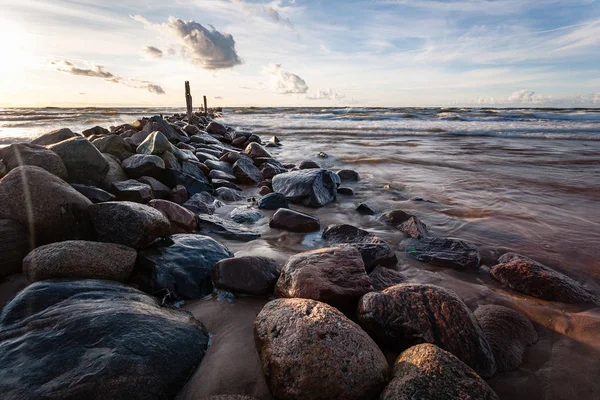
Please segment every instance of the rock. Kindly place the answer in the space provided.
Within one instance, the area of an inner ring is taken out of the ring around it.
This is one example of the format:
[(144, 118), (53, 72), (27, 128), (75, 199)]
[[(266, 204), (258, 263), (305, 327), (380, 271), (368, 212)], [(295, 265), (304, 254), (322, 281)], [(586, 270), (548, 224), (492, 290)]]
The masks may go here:
[(244, 144), (248, 143), (247, 140), (248, 139), (244, 136), (241, 136), (234, 139), (231, 144), (235, 147), (238, 148), (244, 148)]
[(337, 172), (337, 174), (340, 178), (342, 182), (356, 182), (360, 180), (359, 174), (355, 171), (347, 169), (342, 169)]
[(212, 144), (221, 145), (220, 141), (209, 134), (208, 133), (205, 133), (201, 134), (197, 134), (190, 137), (191, 142), (206, 144)]
[(234, 151), (227, 151), (224, 155), (219, 158), (220, 161), (229, 162), (227, 163), (233, 164), (239, 160), (242, 159), (246, 159), (252, 161), (252, 158), (245, 154)]
[(246, 206), (242, 207), (238, 207), (231, 211), (230, 216), (232, 220), (236, 222), (241, 224), (243, 223), (247, 223), (251, 224), (256, 222), (262, 218), (263, 216), (261, 212), (255, 208), (251, 206)]
[(219, 136), (227, 135), (227, 131), (226, 127), (221, 124), (214, 121), (211, 121), (207, 127), (206, 132), (210, 134), (221, 135)]
[(199, 180), (203, 182), (208, 183), (208, 181), (201, 168), (199, 167), (204, 164), (202, 164), (191, 161), (189, 162), (182, 162), (181, 167), (181, 171), (186, 174), (190, 175)]
[(181, 165), (179, 161), (175, 155), (171, 152), (170, 151), (165, 153), (160, 156), (164, 163), (166, 168), (171, 169), (177, 170), (181, 170)]
[(311, 160), (304, 160), (299, 164), (298, 168), (302, 170), (307, 169), (320, 169), (321, 167), (319, 164)]
[(95, 126), (95, 127), (87, 129), (83, 131), (82, 132), (85, 137), (88, 137), (96, 135), (109, 135), (110, 131), (104, 128), (99, 126)]
[(0, 159), (0, 179), (4, 177), (8, 172), (8, 170), (3, 160)]
[(321, 249), (297, 254), (291, 257), (284, 266), (275, 289), (276, 296), (291, 298), (306, 298), (320, 301), (331, 305), (339, 309), (347, 310), (355, 307), (359, 298), (366, 293), (373, 291), (372, 283), (365, 270), (363, 262), (359, 252), (352, 248), (334, 248)]
[(313, 300), (301, 299), (278, 299), (268, 303), (257, 316), (254, 326), (256, 347), (260, 357), (267, 382), (273, 395), (277, 398), (288, 400), (311, 400), (342, 399), (349, 400), (376, 399), (386, 383), (388, 375), (388, 364), (383, 354), (368, 335), (336, 309), (327, 305)]
[(72, 184), (71, 186), (76, 190), (87, 198), (94, 203), (98, 203), (110, 201), (114, 201), (116, 197), (112, 194), (101, 189), (93, 186), (78, 184)]
[(203, 397), (198, 400), (261, 400), (254, 397), (247, 396), (241, 395), (215, 395), (213, 396)]
[(280, 145), (280, 139), (276, 136), (272, 136), (269, 141), (269, 142), (273, 144)]
[(121, 162), (115, 157), (107, 154), (103, 154), (104, 158), (108, 162), (109, 166), (109, 170), (104, 178), (100, 184), (101, 188), (105, 190), (110, 190), (113, 183), (123, 181), (129, 179), (129, 178), (121, 166)]
[(386, 267), (376, 266), (369, 274), (375, 291), (381, 291), (398, 284), (406, 282), (407, 280), (406, 276), (399, 272), (395, 270)]
[(213, 215), (202, 214), (198, 214), (197, 217), (199, 221), (200, 231), (204, 233), (219, 235), (227, 239), (246, 242), (259, 238), (261, 235), (259, 232), (249, 229), (244, 226), (231, 221), (229, 221)]
[(70, 129), (66, 128), (55, 130), (41, 136), (31, 142), (32, 145), (37, 145), (46, 146), (50, 145), (69, 139), (76, 137), (81, 137), (79, 134), (73, 133)]
[(214, 188), (226, 187), (236, 191), (243, 191), (240, 187), (233, 183), (226, 180), (220, 179), (212, 179), (211, 182)]
[(263, 180), (270, 179), (277, 175), (288, 172), (288, 170), (282, 166), (275, 165), (270, 163), (263, 163), (260, 168), (260, 170), (261, 176)]
[(127, 201), (145, 204), (146, 203), (153, 199), (152, 188), (148, 185), (132, 179), (126, 181), (114, 183), (112, 184), (111, 191), (116, 197), (117, 201)]
[(245, 197), (238, 191), (229, 188), (223, 187), (219, 188), (218, 187), (215, 191), (216, 196), (220, 199), (224, 201), (229, 201), (231, 202), (243, 200)]
[(525, 317), (516, 311), (506, 307), (498, 305), (485, 305), (477, 308), (474, 314), (478, 321), (489, 344), (490, 344), (496, 363), (498, 372), (506, 372), (515, 370), (522, 364), (524, 354), (526, 347), (531, 345), (537, 341), (538, 335), (531, 322)]
[(213, 188), (211, 184), (204, 178), (199, 177), (190, 175), (181, 171), (180, 171), (170, 169), (166, 171), (168, 175), (163, 182), (170, 187), (174, 187), (178, 185), (181, 185), (185, 187), (189, 197), (199, 193), (205, 193), (203, 192), (211, 193), (213, 192)]
[(279, 208), (269, 220), (269, 227), (276, 229), (280, 229), (298, 233), (304, 233), (316, 231), (320, 230), (320, 222), (315, 216), (284, 208)]
[(337, 190), (338, 194), (346, 195), (348, 196), (352, 196), (354, 195), (354, 191), (350, 188), (343, 187), (339, 187)]
[(127, 142), (121, 137), (117, 135), (109, 135), (94, 140), (92, 144), (102, 153), (110, 154), (116, 157), (121, 161), (122, 161), (134, 154), (128, 142)]
[(321, 169), (310, 169), (308, 170), (294, 171), (277, 175), (273, 179), (272, 183), (274, 192), (283, 193), (291, 202), (301, 204), (310, 207), (320, 207), (329, 203), (336, 199), (337, 187), (333, 172)]
[(23, 259), (27, 254), (30, 248), (30, 240), (26, 229), (20, 224), (14, 221), (7, 219), (0, 219), (0, 281), (9, 275), (21, 272)]
[(40, 167), (62, 179), (67, 181), (67, 170), (65, 165), (61, 158), (54, 152), (42, 146), (23, 143), (17, 143), (4, 148), (0, 149), (0, 159), (3, 159), (4, 163), (9, 171), (19, 166), (23, 166), (28, 165)]
[(420, 261), (429, 263), (436, 266), (456, 269), (457, 270), (467, 270), (479, 268), (480, 260), (480, 256), (476, 246), (468, 242), (459, 239), (426, 237), (419, 239), (410, 239), (406, 248), (406, 254)]
[(138, 259), (131, 281), (137, 284), (139, 288), (147, 293), (173, 301), (201, 298), (212, 292), (211, 272), (216, 262), (234, 255), (224, 246), (210, 237), (196, 234), (182, 234), (171, 236), (144, 249), (139, 252)]
[(359, 213), (365, 215), (374, 215), (377, 213), (376, 212), (369, 204), (365, 203), (361, 203), (357, 206), (356, 211)]
[(224, 172), (229, 175), (233, 175), (233, 170), (232, 165), (226, 162), (222, 161), (205, 160), (205, 164), (212, 170), (218, 170)]
[(270, 158), (271, 156), (261, 145), (255, 142), (253, 142), (248, 144), (244, 151), (244, 153), (253, 158), (263, 157), (267, 157)]
[(216, 263), (212, 271), (212, 280), (216, 288), (225, 290), (236, 293), (258, 296), (269, 296), (273, 294), (273, 290), (279, 276), (279, 266), (275, 260), (265, 257), (244, 256), (242, 257), (230, 258), (222, 260)]
[(160, 199), (153, 199), (148, 204), (149, 206), (158, 210), (169, 220), (171, 227), (171, 234), (185, 233), (189, 233), (198, 229), (198, 226), (195, 214), (189, 210), (173, 202)]
[(171, 191), (171, 192), (168, 197), (168, 200), (173, 202), (177, 204), (183, 205), (188, 199), (188, 195), (187, 190), (184, 186), (180, 185), (176, 185)]
[(365, 265), (366, 271), (369, 272), (379, 265), (387, 267), (394, 267), (397, 263), (397, 258), (395, 253), (387, 243), (382, 239), (366, 231), (348, 224), (341, 224), (339, 225), (331, 225), (325, 229), (322, 236), (329, 244), (343, 245), (356, 248), (361, 254)]
[(23, 271), (29, 282), (34, 282), (51, 279), (67, 278), (112, 280), (124, 283), (128, 280), (135, 264), (137, 253), (135, 249), (116, 244), (74, 240), (54, 243), (39, 247), (28, 254), (23, 261)]
[(527, 257), (514, 253), (507, 253), (500, 257), (498, 264), (491, 268), (490, 275), (495, 279), (513, 290), (541, 299), (551, 301), (557, 301), (567, 303), (595, 303), (599, 300), (578, 282), (563, 274)]
[(169, 141), (178, 142), (182, 142), (186, 143), (189, 142), (189, 138), (176, 130), (175, 128), (160, 116), (154, 116), (148, 119), (143, 129), (146, 132), (153, 133), (151, 132), (158, 131), (164, 134)]
[(72, 183), (82, 183), (84, 184), (100, 182), (107, 174), (109, 170), (109, 165), (105, 158), (95, 146), (85, 138), (75, 137), (49, 146), (49, 149), (58, 154), (66, 166), (68, 174), (68, 181)]
[(412, 215), (405, 212), (405, 211), (398, 209), (381, 214), (378, 218), (378, 220), (386, 224), (394, 227), (399, 225), (407, 221)]
[(148, 176), (144, 176), (138, 179), (138, 181), (143, 184), (145, 184), (151, 187), (153, 198), (164, 199), (170, 195), (171, 189), (156, 179)]
[(183, 204), (184, 207), (196, 214), (213, 214), (217, 206), (220, 206), (215, 198), (210, 194), (206, 192), (200, 192), (202, 193), (197, 193), (190, 197), (188, 201)]
[(257, 205), (259, 209), (272, 210), (276, 210), (280, 208), (288, 208), (289, 204), (287, 199), (284, 194), (278, 193), (271, 193), (266, 195), (259, 200)]
[(188, 124), (184, 126), (183, 129), (189, 136), (190, 134), (190, 140), (193, 141), (192, 138), (193, 135), (204, 133), (196, 126), (191, 124)]
[(89, 239), (91, 228), (87, 209), (92, 202), (61, 179), (43, 169), (33, 166), (25, 166), (12, 169), (0, 182), (0, 219), (11, 219), (28, 228), (36, 245), (71, 239)]
[(263, 196), (267, 196), (265, 195), (272, 193), (272, 189), (270, 187), (266, 186), (262, 186), (259, 190), (259, 195)]
[(394, 210), (380, 215), (379, 220), (389, 225), (394, 226), (399, 230), (411, 237), (417, 239), (423, 238), (429, 236), (429, 232), (427, 226), (416, 217), (407, 213), (402, 210)]
[(172, 146), (167, 137), (163, 133), (156, 131), (151, 133), (147, 137), (136, 149), (136, 153), (141, 154), (151, 155), (155, 155), (160, 156), (167, 152), (172, 150)]
[(118, 399), (145, 400), (174, 398), (205, 355), (210, 338), (204, 326), (187, 313), (171, 308), (160, 307), (158, 301), (133, 288), (114, 282), (95, 280), (49, 280), (35, 283), (26, 288), (5, 307), (0, 317), (0, 358), (3, 362), (0, 372), (0, 390), (5, 400), (30, 399)]
[(357, 314), (360, 325), (381, 345), (400, 352), (419, 343), (432, 343), (452, 353), (476, 371), (481, 376), (487, 378), (495, 374), (496, 368), (491, 348), (474, 316), (457, 294), (449, 290), (429, 284), (404, 283), (391, 287), (380, 292), (372, 292), (365, 295), (359, 301)]
[(262, 179), (260, 170), (255, 166), (253, 162), (247, 159), (239, 159), (233, 166), (233, 172), (238, 181), (243, 184), (248, 184), (250, 185), (259, 183)]
[(209, 177), (212, 181), (217, 179), (226, 180), (232, 182), (236, 180), (235, 176), (224, 172), (219, 170), (211, 170), (209, 173)]
[(136, 154), (122, 161), (122, 167), (129, 177), (134, 179), (146, 176), (156, 177), (161, 175), (165, 170), (165, 162), (159, 157), (155, 155)]
[(484, 380), (454, 355), (432, 344), (419, 344), (404, 351), (396, 360), (392, 379), (380, 397), (379, 400), (410, 400), (414, 399), (427, 400), (452, 400), (456, 399), (469, 400), (498, 400), (497, 396)]
[(327, 154), (324, 152), (319, 152), (317, 155), (318, 157), (323, 158), (327, 158), (329, 157), (328, 154)]
[(97, 237), (99, 241), (120, 244), (138, 249), (143, 248), (159, 237), (168, 236), (170, 232), (170, 224), (168, 220), (160, 211), (148, 206), (136, 203), (123, 201), (124, 202), (109, 202), (91, 205), (89, 209), (92, 221)]

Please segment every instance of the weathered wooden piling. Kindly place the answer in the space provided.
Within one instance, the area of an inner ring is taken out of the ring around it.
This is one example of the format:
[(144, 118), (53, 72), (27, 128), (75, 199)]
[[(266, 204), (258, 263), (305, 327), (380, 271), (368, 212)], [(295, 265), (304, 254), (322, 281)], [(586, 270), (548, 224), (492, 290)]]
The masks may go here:
[(190, 88), (189, 81), (185, 81), (185, 94), (187, 111), (187, 115), (188, 121), (191, 121), (193, 115), (192, 106), (192, 97), (190, 92)]
[(204, 112), (205, 116), (208, 116), (207, 102), (207, 98), (204, 94), (203, 98), (204, 104)]

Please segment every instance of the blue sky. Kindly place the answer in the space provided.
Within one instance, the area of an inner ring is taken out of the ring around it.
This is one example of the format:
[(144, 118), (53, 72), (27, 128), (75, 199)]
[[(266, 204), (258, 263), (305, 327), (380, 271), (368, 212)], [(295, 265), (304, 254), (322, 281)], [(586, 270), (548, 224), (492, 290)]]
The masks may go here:
[(107, 1), (79, 0), (3, 0), (0, 21), (0, 42), (5, 56), (0, 64), (0, 106), (120, 105), (182, 105), (183, 80), (191, 80), (193, 95), (206, 94), (213, 105), (234, 106), (356, 106), (600, 106), (600, 0), (458, 0), (288, 1), (212, 0), (180, 1), (131, 0)]

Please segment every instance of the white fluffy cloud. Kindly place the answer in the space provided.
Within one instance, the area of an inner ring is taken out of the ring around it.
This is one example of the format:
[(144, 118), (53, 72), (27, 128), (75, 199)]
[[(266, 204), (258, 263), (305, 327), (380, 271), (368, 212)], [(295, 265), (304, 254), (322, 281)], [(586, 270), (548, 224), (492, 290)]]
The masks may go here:
[(104, 66), (98, 65), (91, 65), (87, 67), (77, 66), (71, 62), (64, 60), (52, 61), (51, 63), (56, 70), (68, 74), (72, 75), (99, 78), (109, 82), (120, 84), (130, 87), (140, 89), (145, 89), (154, 94), (166, 94), (162, 87), (151, 82), (142, 80), (117, 76), (106, 70)]
[(315, 93), (307, 94), (306, 98), (310, 100), (336, 100), (345, 98), (345, 95), (342, 94), (334, 91), (333, 89), (329, 88), (323, 90), (319, 89), (314, 92)]
[(163, 56), (163, 52), (159, 49), (153, 46), (145, 46), (143, 50), (143, 52), (147, 57), (154, 58), (162, 58)]
[(280, 94), (300, 94), (308, 92), (308, 87), (305, 81), (299, 76), (284, 70), (280, 64), (271, 64), (262, 70), (264, 74), (271, 77), (271, 83), (276, 92)]
[(543, 97), (535, 94), (535, 92), (531, 90), (521, 90), (512, 93), (507, 100), (511, 103), (535, 103), (543, 100)]

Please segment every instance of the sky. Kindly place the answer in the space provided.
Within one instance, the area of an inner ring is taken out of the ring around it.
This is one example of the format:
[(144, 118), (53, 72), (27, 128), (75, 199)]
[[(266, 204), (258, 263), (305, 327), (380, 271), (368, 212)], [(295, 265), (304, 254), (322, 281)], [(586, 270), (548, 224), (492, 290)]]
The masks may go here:
[(0, 107), (65, 106), (184, 106), (184, 81), (189, 79), (195, 104), (200, 106), (202, 95), (207, 95), (209, 106), (373, 106), (600, 107), (600, 0), (322, 0), (169, 0), (0, 0)]

